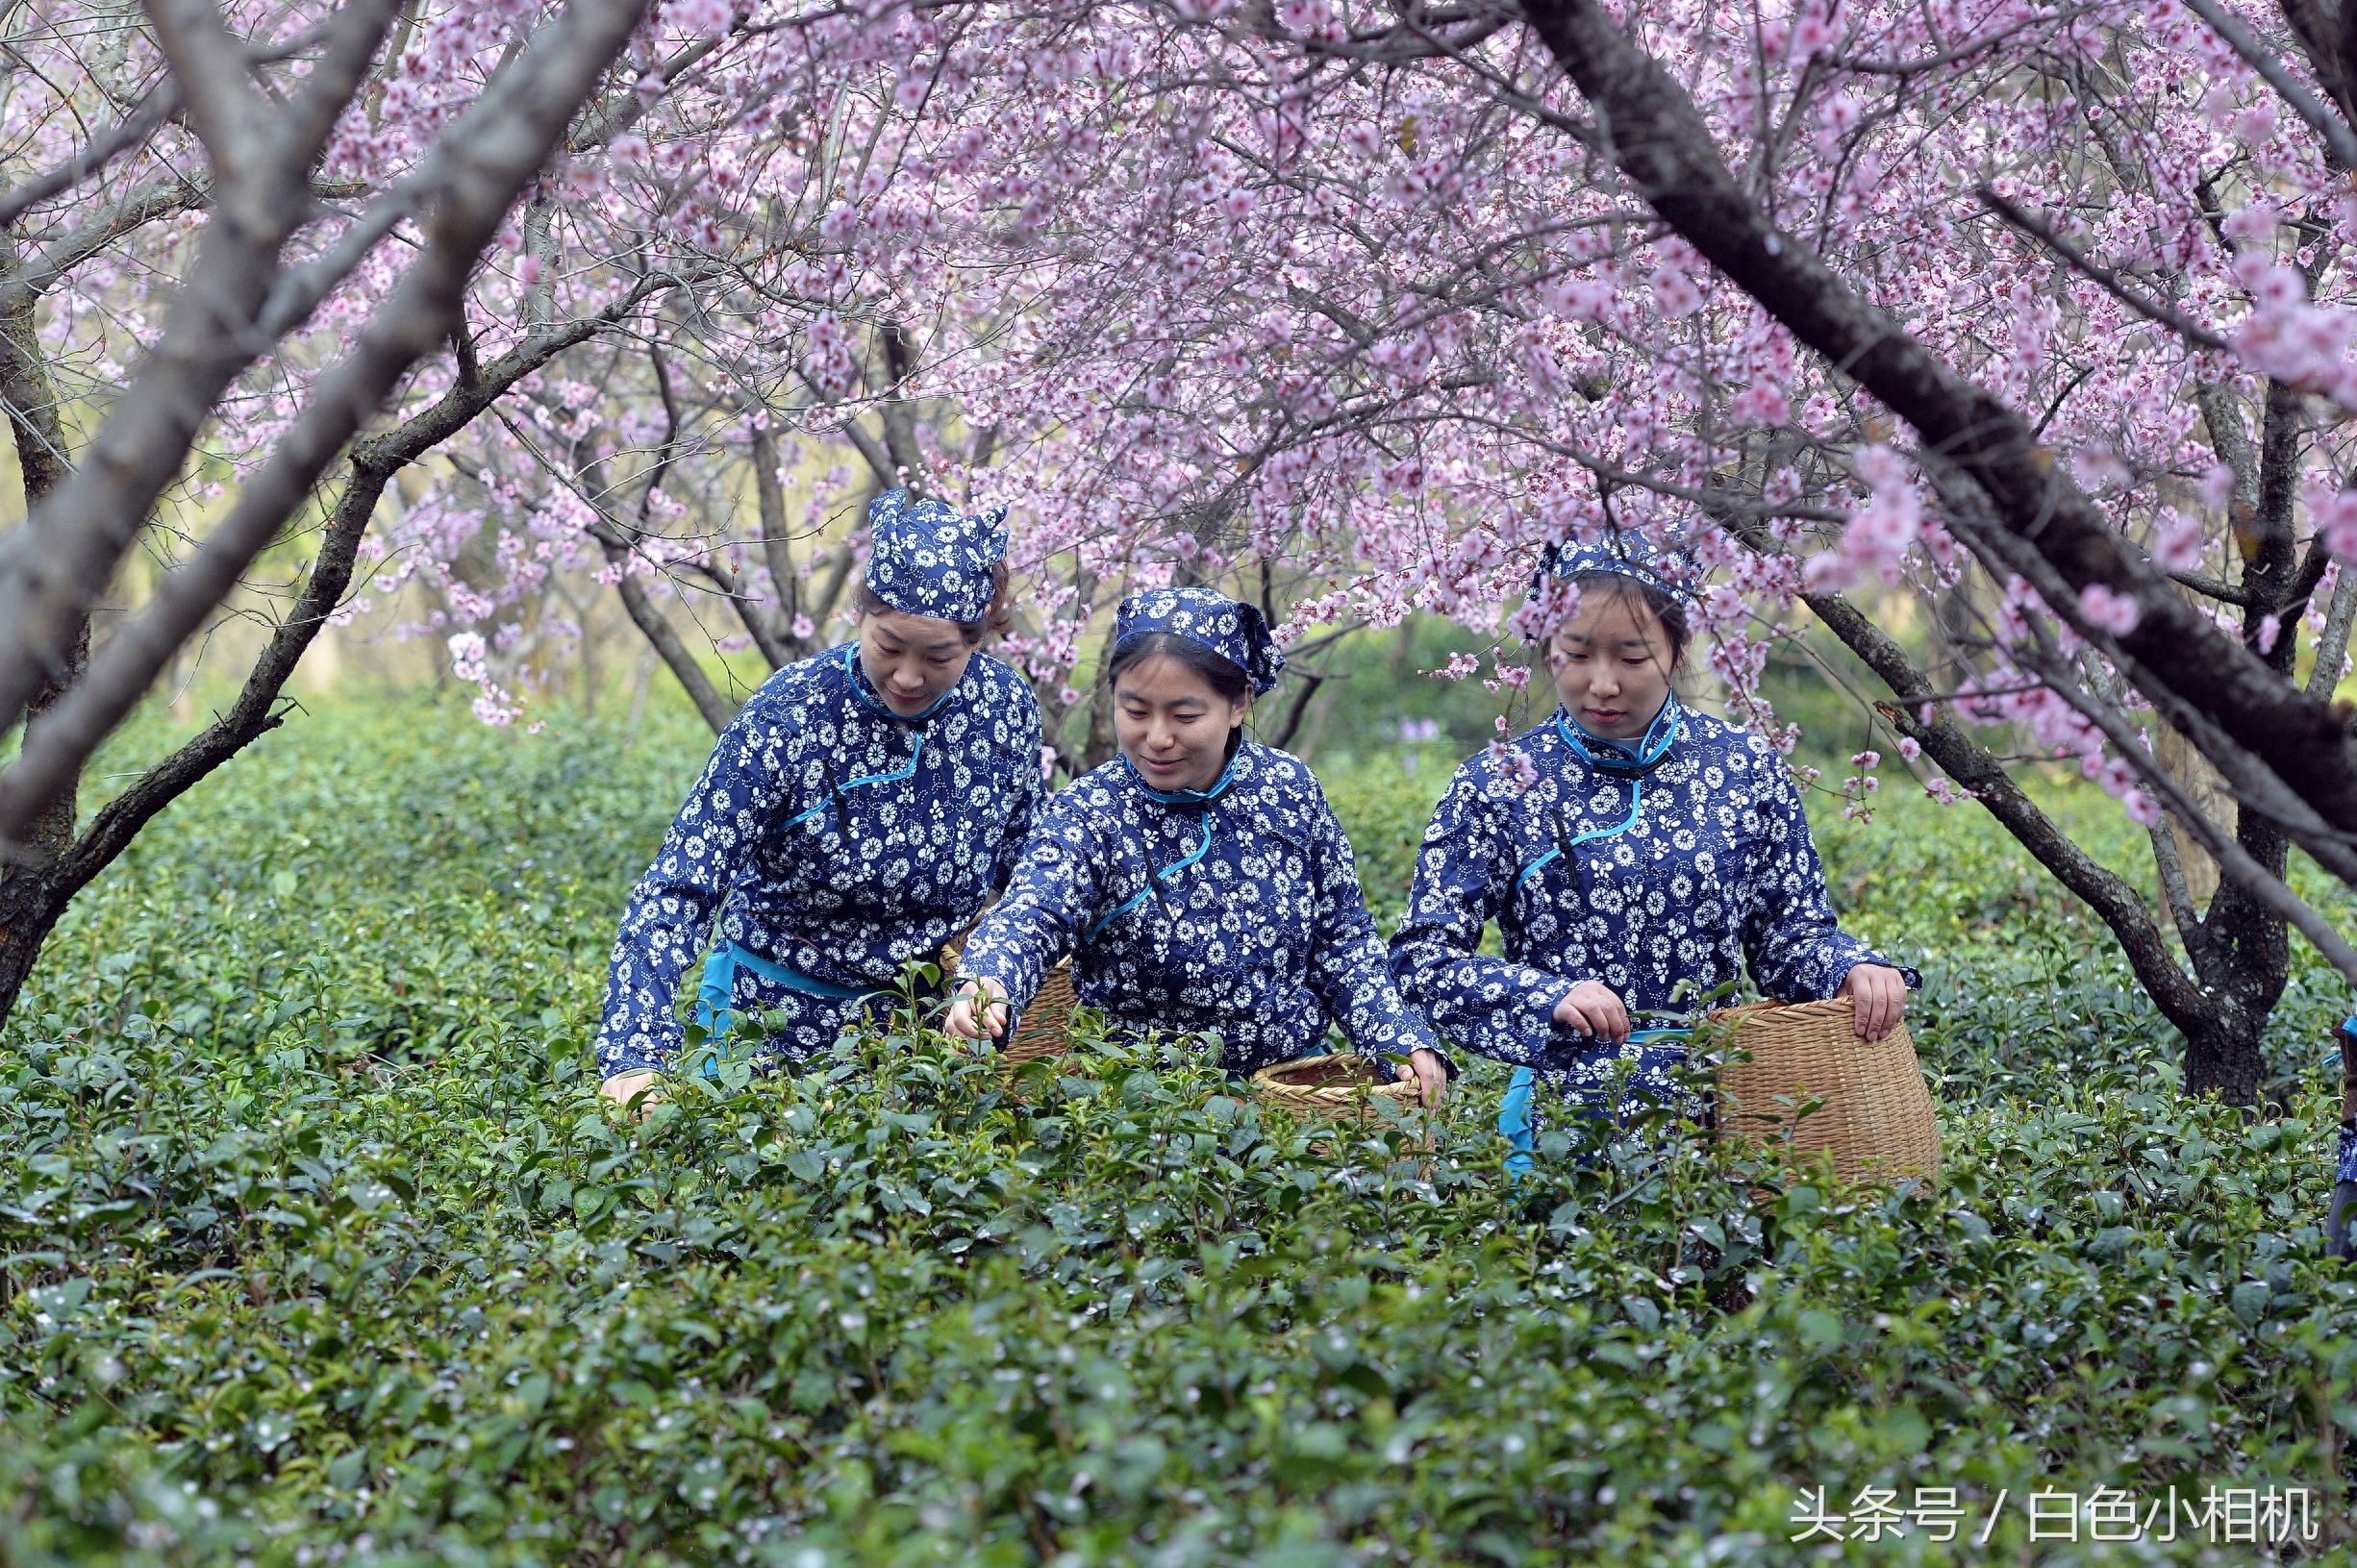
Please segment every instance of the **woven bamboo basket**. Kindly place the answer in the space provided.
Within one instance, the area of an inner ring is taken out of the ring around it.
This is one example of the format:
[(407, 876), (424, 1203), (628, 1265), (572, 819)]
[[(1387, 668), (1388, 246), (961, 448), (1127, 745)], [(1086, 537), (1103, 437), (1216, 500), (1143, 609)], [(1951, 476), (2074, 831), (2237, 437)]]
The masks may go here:
[[(1913, 1176), (1930, 1186), (1939, 1180), (1940, 1137), (1934, 1108), (1915, 1048), (1903, 1023), (1876, 1042), (1856, 1037), (1850, 999), (1796, 1005), (1759, 1003), (1713, 1013), (1719, 1050), (1748, 1053), (1748, 1059), (1730, 1059), (1718, 1072), (1720, 1131), (1753, 1142), (1787, 1145), (1803, 1157), (1826, 1152), (1840, 1180), (1890, 1182)], [(1793, 1110), (1813, 1098), (1824, 1104), (1795, 1123)]]
[(1377, 1098), (1390, 1100), (1404, 1109), (1418, 1104), (1418, 1085), (1413, 1081), (1385, 1082), (1375, 1077), (1375, 1070), (1355, 1055), (1330, 1054), (1299, 1058), (1264, 1068), (1253, 1075), (1249, 1083), (1263, 1104), (1305, 1118), (1366, 1121), (1374, 1117), (1372, 1103)]
[(1052, 969), (1029, 1006), (1018, 1016), (1014, 1037), (1005, 1044), (1001, 1054), (1009, 1067), (1042, 1058), (1063, 1055), (1067, 1048), (1069, 1017), (1077, 1003), (1068, 961)]
[[(1045, 979), (1039, 993), (1017, 1018), (1015, 1035), (1001, 1047), (1001, 1057), (1010, 1067), (1042, 1058), (1061, 1055), (1067, 1049), (1069, 1018), (1077, 1003), (1068, 961), (1056, 966)], [(944, 976), (944, 987), (954, 993), (954, 973), (971, 928), (945, 942), (937, 960)]]

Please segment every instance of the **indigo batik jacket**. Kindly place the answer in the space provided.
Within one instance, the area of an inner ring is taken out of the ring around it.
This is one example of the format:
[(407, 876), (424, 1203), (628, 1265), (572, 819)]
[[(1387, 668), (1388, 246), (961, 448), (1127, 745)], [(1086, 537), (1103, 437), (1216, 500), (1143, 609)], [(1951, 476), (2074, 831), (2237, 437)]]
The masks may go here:
[[(1626, 1108), (1607, 1087), (1627, 1075), (1653, 1099), (1672, 1099), (1667, 1071), (1685, 1058), (1675, 1042), (1633, 1041), (1614, 1050), (1552, 1020), (1553, 1008), (1577, 981), (1597, 980), (1618, 995), (1639, 1028), (1682, 1022), (1748, 971), (1763, 995), (1792, 1002), (1829, 999), (1854, 964), (1892, 962), (1839, 928), (1798, 794), (1776, 749), (1756, 735), (1681, 707), (1672, 696), (1650, 750), (1597, 739), (1559, 713), (1502, 756), (1485, 752), (1458, 768), (1420, 842), (1408, 913), (1391, 944), (1391, 967), (1403, 994), (1450, 1043), (1533, 1071), (1542, 1082), (1595, 1108)], [(1496, 922), (1504, 956), (1481, 953), (1484, 927)]]
[(985, 916), (965, 953), (960, 976), (996, 981), (1018, 1009), (1036, 994), (1049, 969), (1069, 954), (1079, 1000), (1103, 1011), (1121, 1036), (1216, 1034), (1223, 1067), (1240, 1076), (1322, 1048), (1330, 1021), (1368, 1058), (1438, 1047), (1424, 1022), (1403, 1006), (1386, 968), (1385, 950), (1365, 904), (1350, 847), (1309, 767), (1284, 752), (1246, 740), (1213, 789), (1176, 797), (1149, 789), (1123, 758), (1094, 769), (1051, 800), (1025, 850), (1007, 896)]
[(851, 643), (777, 671), (730, 725), (631, 898), (613, 954), (597, 1055), (602, 1075), (666, 1064), (683, 1043), (673, 1001), (682, 977), (718, 937), (705, 984), (707, 1021), (722, 1008), (767, 1012), (773, 1049), (796, 1059), (831, 1045), (843, 1026), (892, 986), (904, 962), (932, 957), (1005, 883), (1044, 799), (1039, 707), (1027, 684), (1009, 665), (977, 652), (958, 684), (919, 721), (892, 716), (866, 680)]

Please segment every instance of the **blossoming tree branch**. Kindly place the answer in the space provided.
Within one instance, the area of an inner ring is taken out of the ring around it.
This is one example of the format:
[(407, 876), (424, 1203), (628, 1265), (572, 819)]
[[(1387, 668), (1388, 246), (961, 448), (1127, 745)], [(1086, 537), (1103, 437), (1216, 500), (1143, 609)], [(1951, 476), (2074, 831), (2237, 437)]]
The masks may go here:
[[(1211, 582), (1259, 601), (1293, 647), (1296, 684), (1271, 709), (1297, 717), (1337, 637), (1435, 612), (1498, 640), (1448, 671), (1525, 704), (1525, 639), (1568, 607), (1522, 595), (1542, 547), (1612, 530), (1683, 540), (1704, 568), (1703, 648), (1734, 715), (1793, 744), (1762, 684), (1769, 657), (1821, 623), (1870, 674), (1843, 804), (1867, 815), (1894, 766), (1992, 813), (2102, 919), (2189, 1048), (2192, 1086), (2248, 1098), (2294, 932), (2357, 979), (2357, 952), (2293, 886), (2293, 851), (2357, 886), (2357, 744), (2336, 697), (2357, 611), (2357, 504), (2345, 495), (2352, 94), (2336, 22), (2221, 2), (1607, 8), (1582, 3), (1339, 6), (1333, 0), (884, 4), (837, 11), (690, 0), (660, 8), (583, 94), (556, 160), (516, 179), (447, 327), (369, 396), (414, 421), (454, 394), (472, 411), (433, 424), (399, 509), (327, 505), (311, 587), (285, 627), (375, 604), (439, 640), (491, 723), (525, 717), (596, 594), (610, 592), (715, 730), (745, 694), (713, 655), (748, 648), (778, 668), (834, 638), (866, 497), (895, 485), (1010, 506), (1023, 593), (1013, 650), (1043, 701), (1055, 760), (1077, 770), (1110, 746), (1095, 667), (1110, 604), (1141, 586)], [(333, 360), (395, 295), (383, 246), (318, 286), (314, 353), (238, 364), (111, 527), (144, 525), (203, 435), (236, 471), (230, 513), (186, 549), (243, 568), (362, 427), (303, 420)], [(370, 47), (322, 155), (287, 176), (348, 215), (300, 231), (306, 266), (359, 251), (371, 212), (417, 177), (522, 20), (427, 9)], [(0, 825), (17, 834), (140, 688), (134, 676), (198, 623), (236, 571), (163, 595), (61, 688), (74, 620), (123, 556), (105, 530), (79, 544), (81, 596), (27, 620), (12, 701), (47, 709), (0, 784)], [(63, 229), (23, 276), (75, 290), (38, 326), (56, 363), (137, 365), (175, 340), (138, 312), (203, 282), (133, 226), (88, 254), (138, 254), (140, 270), (81, 283)], [(179, 154), (185, 110), (155, 23), (155, 88), (96, 137), (59, 135), (19, 212), (148, 212), (99, 172)], [(2038, 806), (2031, 775), (2059, 760), (2102, 785), (2150, 835), (2149, 877), (2103, 863)], [(133, 377), (83, 452), (16, 425), (76, 485), (143, 384)], [(331, 47), (295, 30), (239, 43), (249, 77)], [(371, 433), (346, 448), (355, 485), (397, 455)], [(315, 430), (314, 455), (271, 480), (283, 431)], [(428, 38), (470, 26), (466, 51), (413, 71)], [(43, 504), (13, 547), (69, 524)]]

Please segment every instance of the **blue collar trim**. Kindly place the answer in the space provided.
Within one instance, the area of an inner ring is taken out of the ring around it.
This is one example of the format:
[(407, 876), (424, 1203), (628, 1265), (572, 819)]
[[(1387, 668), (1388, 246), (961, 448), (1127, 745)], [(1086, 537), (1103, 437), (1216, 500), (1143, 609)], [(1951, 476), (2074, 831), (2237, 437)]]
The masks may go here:
[(1674, 745), (1683, 730), (1683, 710), (1674, 694), (1670, 694), (1634, 749), (1620, 741), (1595, 735), (1559, 708), (1552, 722), (1560, 736), (1582, 761), (1595, 770), (1618, 777), (1642, 776), (1660, 765)]

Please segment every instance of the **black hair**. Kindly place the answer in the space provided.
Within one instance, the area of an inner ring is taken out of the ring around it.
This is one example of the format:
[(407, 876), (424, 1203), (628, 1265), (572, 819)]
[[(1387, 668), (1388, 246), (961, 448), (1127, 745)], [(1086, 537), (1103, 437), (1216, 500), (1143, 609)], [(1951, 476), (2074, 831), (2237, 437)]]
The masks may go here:
[[(993, 595), (983, 618), (968, 622), (955, 622), (967, 647), (977, 646), (988, 633), (1003, 634), (1011, 628), (1013, 621), (1010, 588), (1011, 575), (1008, 563), (1002, 560), (992, 566)], [(863, 619), (871, 615), (895, 611), (897, 608), (883, 599), (862, 581), (854, 596), (855, 616)]]
[(1247, 673), (1228, 658), (1190, 638), (1169, 633), (1160, 632), (1134, 636), (1120, 643), (1106, 670), (1105, 681), (1110, 687), (1123, 672), (1149, 658), (1164, 657), (1174, 659), (1211, 686), (1216, 693), (1230, 703), (1242, 702), (1252, 689)]
[(1584, 596), (1597, 590), (1621, 601), (1638, 600), (1657, 619), (1670, 644), (1672, 670), (1679, 668), (1693, 636), (1685, 605), (1665, 590), (1625, 574), (1602, 571), (1577, 573), (1570, 581)]

